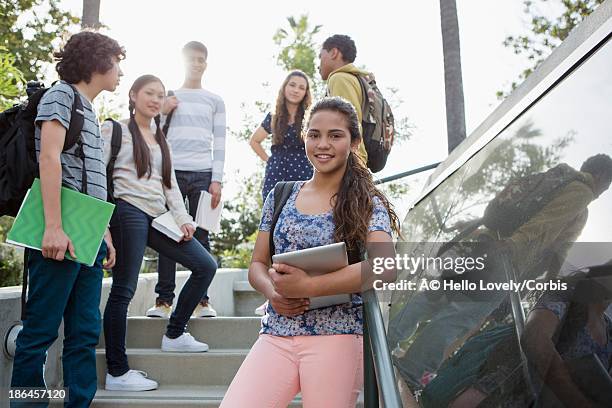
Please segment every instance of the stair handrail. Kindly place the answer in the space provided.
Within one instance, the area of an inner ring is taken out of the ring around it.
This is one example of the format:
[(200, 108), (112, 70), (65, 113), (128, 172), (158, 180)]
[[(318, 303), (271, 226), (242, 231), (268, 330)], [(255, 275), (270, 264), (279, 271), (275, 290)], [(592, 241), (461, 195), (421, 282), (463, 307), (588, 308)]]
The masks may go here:
[(383, 318), (377, 296), (374, 290), (370, 289), (362, 293), (365, 320), (364, 341), (366, 344), (365, 351), (370, 351), (371, 355), (364, 353), (364, 367), (371, 365), (368, 360), (372, 359), (374, 364), (374, 372), (366, 373), (364, 382), (365, 408), (378, 408), (379, 396), (382, 403), (385, 408), (402, 408), (402, 404), (397, 383), (394, 372), (391, 356), (387, 342)]

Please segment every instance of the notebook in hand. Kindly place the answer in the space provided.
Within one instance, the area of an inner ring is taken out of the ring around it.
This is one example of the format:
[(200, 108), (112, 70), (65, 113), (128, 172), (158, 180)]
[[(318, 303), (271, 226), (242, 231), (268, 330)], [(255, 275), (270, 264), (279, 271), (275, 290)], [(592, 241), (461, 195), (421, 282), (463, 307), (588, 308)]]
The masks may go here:
[(201, 191), (200, 198), (198, 204), (195, 221), (199, 227), (210, 232), (216, 233), (220, 232), (220, 227), (221, 213), (223, 206), (223, 201), (219, 202), (216, 208), (211, 208), (212, 195), (206, 191)]
[(183, 233), (180, 228), (177, 224), (172, 215), (170, 211), (169, 211), (156, 218), (152, 220), (152, 227), (164, 234), (175, 241), (180, 242), (183, 238)]
[[(301, 269), (311, 276), (317, 276), (336, 271), (348, 265), (348, 260), (345, 242), (332, 244), (279, 254), (273, 255), (272, 259), (274, 263), (281, 263), (293, 266)], [(310, 298), (310, 302), (309, 309), (314, 309), (347, 303), (351, 301), (350, 293), (333, 295)]]
[[(72, 258), (68, 252), (64, 254), (66, 258), (91, 266), (94, 264), (107, 227), (113, 212), (115, 205), (96, 198), (62, 186), (61, 191), (61, 205), (62, 227), (65, 233), (71, 240), (75, 248), (76, 259)], [(42, 240), (45, 228), (44, 211), (39, 179), (36, 179), (28, 192), (16, 217), (12, 227), (7, 236), (7, 243), (19, 246), (40, 250), (42, 246)]]

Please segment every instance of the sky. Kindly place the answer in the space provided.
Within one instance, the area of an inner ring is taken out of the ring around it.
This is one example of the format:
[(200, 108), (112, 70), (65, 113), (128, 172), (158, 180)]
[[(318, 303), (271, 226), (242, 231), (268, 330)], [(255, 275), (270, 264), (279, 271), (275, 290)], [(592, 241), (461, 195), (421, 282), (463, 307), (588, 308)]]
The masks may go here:
[[(222, 2), (137, 0), (101, 0), (100, 20), (109, 27), (106, 33), (119, 41), (127, 49), (127, 59), (122, 62), (123, 78), (115, 99), (127, 102), (127, 91), (135, 78), (146, 73), (155, 74), (163, 80), (167, 89), (178, 88), (182, 82), (181, 46), (192, 39), (203, 42), (209, 49), (208, 68), (204, 76), (204, 87), (222, 96), (226, 104), (228, 126), (234, 129), (241, 128), (241, 102), (252, 108), (256, 99), (272, 103), (285, 74), (276, 64), (274, 56), (278, 49), (271, 38), (279, 27), (288, 28), (287, 17), (308, 14), (311, 23), (323, 26), (317, 38), (319, 45), (327, 36), (338, 33), (348, 34), (355, 40), (358, 50), (356, 64), (364, 65), (376, 75), (377, 81), (383, 88), (394, 87), (403, 102), (394, 111), (396, 117), (408, 117), (414, 127), (411, 139), (393, 150), (386, 168), (378, 174), (382, 177), (443, 160), (447, 154), (442, 47), (438, 1), (402, 1), (378, 0), (375, 7), (365, 2), (359, 7), (360, 1), (328, 1), (312, 0), (304, 3), (272, 0), (264, 2), (226, 0)], [(495, 92), (506, 88), (529, 63), (502, 45), (505, 36), (524, 33), (528, 26), (521, 0), (472, 0), (458, 2), (458, 9), (466, 118), (468, 135), (499, 105)], [(242, 175), (255, 171), (258, 158), (245, 142), (229, 139), (227, 144), (225, 197), (231, 197), (237, 187), (235, 173), (239, 168)], [(63, 0), (62, 6), (81, 16), (82, 0)], [(266, 82), (271, 85), (266, 88), (261, 85)]]

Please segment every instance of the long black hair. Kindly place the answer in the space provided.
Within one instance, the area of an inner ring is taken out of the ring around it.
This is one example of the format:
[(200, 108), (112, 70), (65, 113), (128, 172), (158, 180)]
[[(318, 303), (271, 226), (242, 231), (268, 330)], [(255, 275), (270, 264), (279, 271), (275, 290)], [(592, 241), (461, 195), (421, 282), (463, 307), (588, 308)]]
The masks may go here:
[[(135, 105), (130, 96), (129, 103), (130, 120), (129, 118), (128, 128), (132, 136), (133, 148), (133, 156), (137, 172), (139, 178), (146, 176), (150, 179), (151, 173), (151, 161), (150, 150), (135, 120)], [(171, 158), (167, 142), (160, 125), (160, 116), (158, 115), (154, 118), (156, 126), (155, 138), (161, 149), (162, 161), (162, 179), (163, 183), (167, 188), (171, 188)], [(134, 95), (138, 93), (144, 86), (152, 82), (158, 82), (163, 86), (162, 80), (153, 75), (143, 75), (136, 79), (131, 88), (129, 94)]]

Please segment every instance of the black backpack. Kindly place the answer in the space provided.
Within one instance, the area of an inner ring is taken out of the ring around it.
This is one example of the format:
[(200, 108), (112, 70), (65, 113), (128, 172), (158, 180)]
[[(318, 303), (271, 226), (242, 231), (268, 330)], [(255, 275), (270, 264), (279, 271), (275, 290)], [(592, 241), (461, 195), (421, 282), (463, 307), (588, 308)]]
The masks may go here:
[(544, 172), (529, 175), (512, 179), (495, 197), (486, 207), (482, 221), (485, 226), (491, 230), (499, 233), (502, 238), (508, 237), (548, 204), (555, 197), (559, 190), (574, 181), (586, 182), (583, 174), (566, 164), (562, 163)]
[[(29, 99), (21, 104), (17, 104), (7, 110), (0, 113), (0, 215), (16, 216), (28, 190), (39, 173), (35, 145), (35, 120), (41, 98), (50, 89), (45, 87), (39, 82), (28, 82), (26, 90)], [(76, 89), (73, 85), (67, 84), (72, 88), (74, 95), (69, 128), (66, 133), (63, 151), (70, 150), (75, 144), (79, 145), (76, 153), (81, 159), (83, 163), (82, 184), (82, 192), (87, 194), (87, 179), (85, 167), (85, 158), (81, 143), (81, 133), (84, 122), (84, 114), (82, 102)], [(21, 299), (21, 320), (25, 320), (26, 308), (26, 297), (28, 282), (28, 250), (24, 251), (22, 292)]]
[[(40, 82), (28, 82), (27, 87), (28, 100), (0, 113), (0, 215), (16, 216), (26, 194), (38, 174), (38, 166), (36, 158), (35, 139), (35, 121), (40, 100), (49, 88), (44, 88)], [(84, 121), (84, 115), (82, 102), (77, 91), (73, 85), (69, 84), (74, 92), (70, 126), (66, 133), (63, 152), (78, 144), (77, 154), (83, 162), (83, 193), (86, 193), (87, 186), (85, 170), (85, 160), (80, 137)]]
[(111, 141), (111, 155), (108, 163), (106, 168), (107, 184), (107, 201), (114, 203), (114, 192), (113, 175), (115, 163), (119, 152), (121, 148), (122, 138), (122, 132), (121, 125), (116, 121), (111, 118), (107, 118), (106, 121), (110, 121), (113, 127)]
[[(296, 181), (287, 181), (285, 182), (278, 182), (274, 188), (274, 209), (269, 237), (269, 241), (270, 263), (272, 263), (272, 257), (275, 253), (275, 248), (273, 238), (274, 230), (283, 208), (291, 194)], [(364, 259), (361, 250), (357, 249), (348, 249), (347, 253), (349, 265), (360, 262)]]

